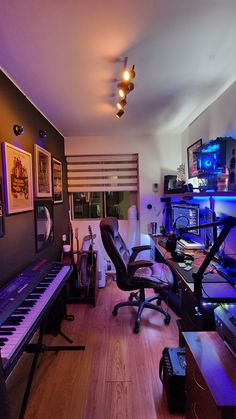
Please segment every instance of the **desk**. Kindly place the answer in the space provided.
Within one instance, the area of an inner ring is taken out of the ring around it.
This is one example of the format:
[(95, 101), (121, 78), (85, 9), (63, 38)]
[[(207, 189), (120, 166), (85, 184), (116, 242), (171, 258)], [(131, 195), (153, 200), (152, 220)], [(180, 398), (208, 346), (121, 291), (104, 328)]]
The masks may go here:
[(189, 419), (203, 419), (207, 418), (222, 419), (234, 419), (236, 411), (236, 377), (235, 373), (236, 363), (232, 354), (228, 351), (219, 335), (215, 332), (185, 332), (184, 335), (186, 346), (186, 417)]
[[(155, 237), (150, 235), (152, 241), (155, 247), (155, 260), (159, 262), (165, 262), (176, 276), (180, 282), (182, 291), (181, 300), (182, 298), (181, 305), (182, 317), (184, 330), (214, 330), (214, 316), (213, 309), (215, 308), (214, 304), (223, 303), (236, 303), (236, 289), (217, 273), (210, 273), (204, 276), (202, 283), (202, 289), (201, 307), (205, 312), (205, 316), (198, 316), (198, 313), (196, 309), (198, 302), (193, 292), (194, 288), (192, 273), (197, 271), (205, 256), (202, 251), (196, 250), (187, 252), (195, 253), (191, 271), (186, 271), (178, 265), (178, 262), (174, 262), (169, 251), (158, 244), (162, 237)], [(206, 272), (210, 272), (212, 268), (208, 266)], [(202, 303), (213, 303), (203, 305)]]

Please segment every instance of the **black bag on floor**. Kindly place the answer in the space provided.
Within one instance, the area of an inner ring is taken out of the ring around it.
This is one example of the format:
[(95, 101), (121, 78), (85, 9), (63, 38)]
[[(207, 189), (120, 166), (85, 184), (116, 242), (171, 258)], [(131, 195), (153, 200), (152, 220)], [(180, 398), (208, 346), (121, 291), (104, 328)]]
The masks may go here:
[(184, 412), (185, 408), (185, 377), (186, 363), (185, 348), (164, 348), (160, 362), (159, 367), (159, 377), (163, 384), (166, 393), (169, 412), (171, 413), (178, 412)]

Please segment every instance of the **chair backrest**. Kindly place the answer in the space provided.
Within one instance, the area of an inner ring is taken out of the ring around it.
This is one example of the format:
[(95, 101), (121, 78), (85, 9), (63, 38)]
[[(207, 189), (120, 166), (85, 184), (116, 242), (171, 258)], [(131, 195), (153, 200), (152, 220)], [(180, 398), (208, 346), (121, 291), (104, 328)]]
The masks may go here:
[(109, 257), (114, 265), (116, 272), (116, 276), (117, 284), (121, 289), (126, 290), (128, 289), (127, 266), (129, 261), (130, 255), (129, 251), (126, 245), (119, 232), (119, 228), (118, 221), (116, 217), (106, 217), (101, 220), (100, 225), (101, 236), (104, 247)]

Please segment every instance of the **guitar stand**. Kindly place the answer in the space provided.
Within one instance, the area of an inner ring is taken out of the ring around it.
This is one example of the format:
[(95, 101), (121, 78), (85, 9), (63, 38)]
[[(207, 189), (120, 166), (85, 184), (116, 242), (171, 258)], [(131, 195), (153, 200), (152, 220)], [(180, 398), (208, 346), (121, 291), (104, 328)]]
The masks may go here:
[[(33, 359), (28, 377), (24, 395), (18, 419), (23, 419), (26, 409), (35, 372), (40, 353), (52, 351), (66, 351), (85, 350), (85, 345), (79, 346), (65, 346), (61, 345), (53, 346), (48, 346), (42, 343), (44, 335), (44, 331), (46, 325), (47, 317), (43, 322), (40, 328), (39, 333), (38, 342), (36, 343), (28, 344), (25, 349), (25, 352), (34, 354)], [(69, 338), (62, 332), (60, 330), (59, 334), (66, 340), (70, 343), (74, 342)]]

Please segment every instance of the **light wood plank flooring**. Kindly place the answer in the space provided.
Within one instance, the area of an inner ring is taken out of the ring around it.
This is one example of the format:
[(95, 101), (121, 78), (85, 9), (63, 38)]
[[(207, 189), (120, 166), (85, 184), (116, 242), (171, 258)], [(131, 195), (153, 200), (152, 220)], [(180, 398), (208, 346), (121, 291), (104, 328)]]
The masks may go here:
[[(163, 347), (178, 347), (178, 333), (175, 314), (170, 310), (172, 317), (170, 325), (164, 325), (162, 314), (146, 309), (144, 310), (139, 335), (133, 334), (135, 308), (127, 307), (119, 309), (117, 317), (112, 317), (112, 311), (114, 304), (127, 299), (128, 293), (120, 291), (117, 287), (116, 282), (109, 277), (106, 288), (100, 289), (96, 308), (89, 305), (81, 304), (68, 305), (68, 314), (74, 314), (76, 319), (72, 322), (64, 321), (61, 330), (72, 339), (74, 344), (87, 346), (85, 351), (53, 353), (49, 352), (44, 354), (37, 370), (25, 419), (157, 419), (182, 419), (183, 415), (169, 414), (163, 389), (158, 373), (159, 363)], [(66, 344), (65, 340), (59, 336), (51, 339), (53, 344)]]

